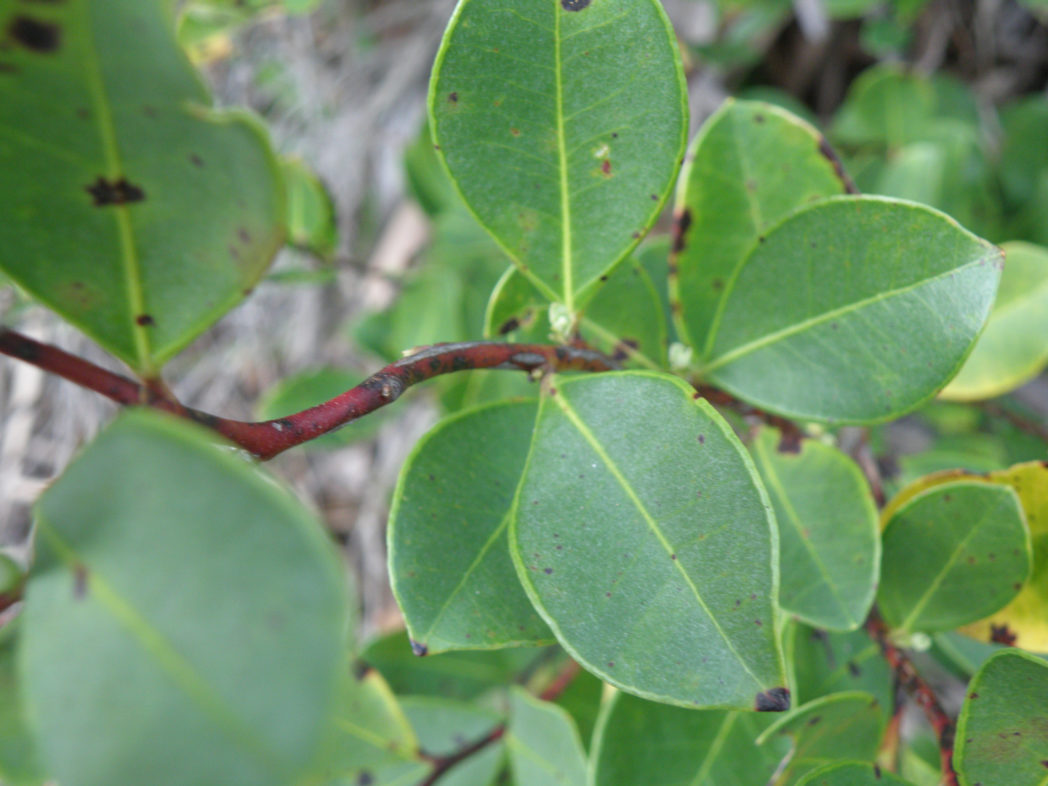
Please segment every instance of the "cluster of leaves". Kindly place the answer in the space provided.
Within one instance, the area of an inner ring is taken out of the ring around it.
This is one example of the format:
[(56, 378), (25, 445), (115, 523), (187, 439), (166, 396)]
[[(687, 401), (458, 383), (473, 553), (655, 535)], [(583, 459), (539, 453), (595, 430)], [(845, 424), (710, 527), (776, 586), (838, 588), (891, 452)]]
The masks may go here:
[[(825, 136), (799, 117), (769, 103), (731, 100), (707, 121), (684, 155), (688, 122), (683, 71), (672, 29), (657, 0), (461, 0), (445, 36), (430, 83), (430, 131), (445, 177), (424, 148), (413, 150), (413, 188), (436, 219), (439, 243), (404, 295), (440, 317), (433, 329), (403, 306), (357, 325), (356, 337), (383, 355), (436, 339), (469, 338), (481, 322), (490, 336), (592, 346), (619, 360), (626, 370), (590, 376), (545, 375), (540, 385), (499, 377), (443, 390), (451, 414), (421, 440), (400, 475), (389, 526), (390, 575), (409, 633), (357, 647), (346, 576), (317, 519), (257, 467), (238, 458), (201, 427), (145, 410), (124, 414), (87, 447), (37, 504), (35, 554), (20, 615), (0, 632), (0, 775), (14, 784), (186, 783), (269, 784), (569, 783), (933, 784), (941, 775), (919, 737), (898, 744), (899, 776), (876, 763), (894, 706), (893, 673), (861, 628), (875, 602), (895, 644), (926, 648), (971, 683), (960, 718), (955, 761), (962, 784), (1038, 784), (1048, 755), (1042, 719), (1048, 664), (1017, 650), (1048, 651), (1048, 465), (1033, 461), (980, 476), (961, 471), (918, 478), (880, 513), (864, 474), (835, 444), (839, 425), (884, 423), (929, 402), (959, 371), (956, 398), (988, 396), (985, 379), (1014, 387), (1044, 365), (1043, 348), (1011, 338), (1041, 316), (1048, 253), (1029, 245), (1013, 246), (1002, 287), (1002, 252), (935, 208), (893, 197), (859, 196)], [(288, 235), (320, 251), (331, 248), (330, 222), (311, 178), (277, 161), (258, 125), (242, 113), (215, 112), (175, 37), (166, 2), (137, 0), (0, 1), (0, 24), (11, 44), (0, 53), (0, 167), (18, 174), (17, 187), (0, 187), (0, 268), (26, 292), (79, 327), (145, 379), (252, 289)], [(906, 161), (953, 154), (949, 91), (892, 73), (860, 82), (833, 129), (862, 183), (907, 183)], [(699, 395), (711, 385), (786, 426), (754, 428)], [(265, 403), (275, 413), (322, 384), (336, 389), (354, 380), (324, 372)], [(928, 113), (878, 114), (894, 90), (931, 96)], [(676, 186), (674, 236), (640, 247)], [(571, 674), (569, 657), (585, 669), (555, 703), (533, 697)], [(941, 204), (977, 223), (984, 194), (968, 188), (972, 201)], [(946, 181), (929, 200), (954, 200), (963, 187)], [(23, 577), (4, 562), (5, 593)], [(914, 123), (901, 137), (884, 116)], [(470, 245), (478, 222), (493, 238)]]

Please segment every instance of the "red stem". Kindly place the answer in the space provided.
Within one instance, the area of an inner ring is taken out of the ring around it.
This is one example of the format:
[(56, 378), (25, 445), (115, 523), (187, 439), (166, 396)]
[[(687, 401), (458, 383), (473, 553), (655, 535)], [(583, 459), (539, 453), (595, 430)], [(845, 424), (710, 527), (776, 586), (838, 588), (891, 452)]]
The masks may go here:
[(123, 405), (143, 404), (191, 419), (210, 428), (265, 461), (288, 449), (316, 438), (394, 401), (411, 386), (440, 375), (463, 370), (486, 369), (581, 371), (607, 371), (618, 367), (613, 361), (594, 351), (579, 348), (534, 344), (512, 344), (497, 342), (477, 342), (433, 345), (387, 366), (355, 387), (329, 401), (287, 417), (261, 422), (244, 422), (224, 418), (184, 407), (175, 400), (158, 381), (139, 383), (100, 368), (87, 361), (8, 329), (0, 329), (0, 352), (22, 360), (103, 395)]
[(900, 685), (921, 707), (932, 726), (938, 740), (942, 773), (941, 786), (958, 786), (957, 776), (953, 764), (953, 754), (956, 728), (954, 722), (941, 705), (933, 689), (920, 675), (904, 652), (890, 641), (888, 629), (875, 609), (867, 620), (866, 629), (868, 633), (880, 647), (883, 655), (893, 670)]

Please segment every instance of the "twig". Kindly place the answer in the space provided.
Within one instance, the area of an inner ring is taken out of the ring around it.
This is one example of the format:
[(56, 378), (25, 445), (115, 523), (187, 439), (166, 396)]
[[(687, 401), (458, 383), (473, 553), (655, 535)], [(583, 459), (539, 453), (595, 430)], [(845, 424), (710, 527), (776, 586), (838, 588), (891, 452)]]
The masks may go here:
[(702, 397), (707, 399), (711, 404), (728, 408), (744, 416), (754, 417), (766, 424), (779, 429), (781, 435), (778, 449), (783, 452), (794, 453), (799, 452), (805, 434), (794, 422), (786, 418), (768, 412), (749, 404), (718, 388), (693, 382), (693, 386)]
[(920, 675), (905, 653), (889, 640), (889, 631), (875, 608), (867, 619), (865, 627), (869, 635), (880, 647), (883, 655), (893, 670), (900, 685), (922, 708), (936, 735), (938, 742), (942, 774), (941, 786), (958, 786), (957, 776), (953, 764), (953, 756), (956, 728), (954, 722), (941, 705), (933, 689)]
[(1006, 420), (1019, 430), (1044, 442), (1048, 442), (1048, 426), (1038, 423), (992, 401), (983, 401), (976, 404), (990, 416), (1001, 418)]
[(287, 417), (260, 422), (245, 422), (228, 419), (183, 407), (158, 380), (139, 383), (100, 368), (89, 362), (7, 329), (0, 329), (0, 352), (22, 360), (101, 394), (123, 405), (143, 404), (187, 418), (209, 427), (262, 460), (267, 460), (286, 450), (316, 438), (396, 400), (411, 386), (440, 375), (464, 370), (489, 369), (579, 371), (599, 372), (619, 368), (614, 361), (597, 352), (580, 348), (534, 344), (511, 344), (496, 342), (476, 342), (432, 345), (387, 366), (357, 386), (326, 402)]

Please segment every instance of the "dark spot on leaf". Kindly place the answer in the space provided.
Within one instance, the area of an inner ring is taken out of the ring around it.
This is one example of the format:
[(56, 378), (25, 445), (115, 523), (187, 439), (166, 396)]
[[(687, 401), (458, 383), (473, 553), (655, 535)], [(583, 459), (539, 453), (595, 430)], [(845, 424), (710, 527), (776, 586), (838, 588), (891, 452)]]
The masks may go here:
[(561, 4), (565, 11), (574, 12), (581, 11), (590, 5), (591, 0), (561, 0)]
[(448, 96), (448, 101), (452, 103), (457, 103), (459, 99), (457, 92), (451, 92)]
[(547, 575), (551, 575), (553, 573), (553, 569), (548, 567), (544, 569), (544, 573)]
[(1040, 762), (1043, 767), (1048, 768), (1048, 759), (1045, 759)]
[(672, 561), (677, 559), (677, 555), (674, 553), (670, 555)]
[(873, 764), (873, 768), (875, 779), (881, 780), (882, 774), (880, 767), (876, 764)]
[(758, 237), (758, 242), (762, 244), (766, 241), (766, 240), (765, 236), (762, 235)]
[[(703, 434), (699, 434), (701, 435), (698, 435), (697, 439), (700, 444), (704, 444), (705, 442), (705, 437)], [(698, 397), (699, 393), (696, 393), (695, 397)]]
[(833, 150), (825, 136), (820, 135), (818, 148), (818, 152), (829, 161), (836, 175), (844, 187), (845, 192), (851, 194), (858, 194), (859, 190), (845, 171), (842, 163), (834, 150)]
[(638, 349), (639, 343), (636, 339), (628, 338), (624, 338), (615, 344), (613, 351), (612, 358), (617, 361), (621, 361), (625, 360), (634, 352)]
[(650, 197), (652, 200), (658, 202), (659, 198), (657, 194), (652, 193), (651, 195), (650, 193)]
[(103, 206), (120, 205), (143, 201), (146, 194), (142, 188), (129, 182), (126, 178), (122, 177), (116, 181), (110, 182), (100, 175), (95, 182), (84, 188), (93, 198), (95, 206)]
[(609, 591), (605, 593), (605, 597), (610, 598), (612, 595), (613, 594)]
[(998, 626), (991, 623), (991, 634), (990, 638), (992, 642), (1008, 646), (1015, 646), (1017, 639), (1017, 635), (1011, 631), (1007, 624)]
[(605, 158), (602, 162), (601, 167), (601, 172), (606, 176), (610, 176), (612, 167), (610, 159)]
[(790, 693), (788, 689), (784, 687), (776, 687), (757, 694), (755, 700), (755, 710), (762, 712), (784, 712), (790, 708)]
[(412, 639), (410, 643), (411, 648), (414, 655), (420, 657), (426, 656), (428, 652), (428, 648), (427, 646)]
[(24, 16), (16, 16), (8, 27), (8, 33), (15, 41), (30, 50), (39, 53), (53, 52), (60, 46), (60, 29), (58, 25)]
[(74, 567), (74, 583), (73, 594), (74, 598), (78, 600), (82, 599), (86, 596), (88, 585), (88, 570), (82, 563), (76, 563)]
[(642, 234), (638, 231), (636, 231), (630, 234), (633, 239), (640, 239), (641, 235)]
[(971, 693), (970, 693), (968, 698), (973, 700), (978, 698), (979, 694), (977, 692), (973, 692)]
[(520, 321), (516, 317), (512, 317), (504, 322), (498, 329), (499, 335), (504, 335), (513, 331), (520, 327)]
[(853, 677), (857, 677), (861, 676), (861, 670), (859, 666), (853, 661), (847, 661), (847, 667), (849, 672)]
[(353, 672), (354, 678), (358, 681), (362, 681), (372, 669), (368, 664), (362, 661), (356, 661), (353, 665)]
[(807, 725), (812, 726), (817, 725), (822, 720), (821, 716), (814, 716), (808, 720)]
[(190, 155), (190, 159), (191, 163), (198, 167), (203, 167), (204, 163), (203, 159), (197, 154), (194, 153)]
[(724, 282), (721, 278), (713, 279), (712, 286), (715, 291), (719, 291), (723, 290), (724, 286)]
[(603, 283), (607, 282), (609, 276), (605, 275), (601, 275), (599, 279), (601, 283)]
[(609, 661), (607, 664), (609, 668), (614, 668), (614, 664), (615, 665), (613, 661)]
[(511, 135), (515, 137), (519, 137), (521, 134), (520, 130), (516, 128), (511, 128), (510, 131)]
[(683, 210), (679, 211), (675, 217), (671, 253), (680, 253), (686, 246), (686, 234), (692, 222), (692, 216), (690, 208), (685, 207)]
[(357, 777), (356, 786), (370, 786), (374, 783), (374, 779), (371, 773), (366, 770), (362, 770)]
[(153, 326), (155, 322), (154, 318), (148, 314), (142, 314), (136, 317), (136, 324), (143, 327), (149, 326)]
[(250, 242), (251, 238), (246, 228), (240, 227), (237, 231), (238, 237), (241, 241), (246, 244)]
[(760, 124), (764, 123), (765, 119), (763, 115), (758, 113), (759, 114), (755, 114), (754, 119), (756, 123)]
[(761, 620), (757, 619), (755, 621), (754, 619), (754, 624), (758, 627), (763, 627), (763, 624)]

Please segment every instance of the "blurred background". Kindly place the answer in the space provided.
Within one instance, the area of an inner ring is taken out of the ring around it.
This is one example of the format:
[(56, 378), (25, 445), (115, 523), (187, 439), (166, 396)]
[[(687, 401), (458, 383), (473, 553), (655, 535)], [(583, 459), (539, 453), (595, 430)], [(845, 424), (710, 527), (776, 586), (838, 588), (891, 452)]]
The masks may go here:
[[(198, 409), (243, 419), (280, 416), (332, 397), (414, 346), (483, 337), (487, 296), (509, 261), (463, 208), (433, 155), (424, 122), (428, 75), (454, 0), (188, 0), (179, 4), (179, 37), (222, 106), (247, 106), (266, 120), (275, 146), (285, 157), (290, 241), (254, 294), (169, 365), (165, 376), (181, 400)], [(826, 131), (861, 190), (920, 200), (948, 212), (969, 229), (995, 242), (1025, 241), (1048, 246), (1048, 0), (662, 0), (679, 36), (688, 78), (693, 130), (729, 95), (778, 102)], [(523, 375), (487, 372), (441, 378), (414, 390), (392, 407), (272, 462), (269, 467), (321, 515), (340, 540), (359, 579), (365, 634), (392, 627), (398, 619), (385, 572), (385, 526), (389, 497), (400, 467), (415, 441), (442, 413), (497, 396), (529, 391)], [(939, 401), (893, 425), (870, 430), (871, 452), (850, 429), (839, 434), (843, 448), (868, 451), (857, 459), (878, 464), (889, 492), (921, 474), (948, 467), (988, 470), (1044, 456), (1048, 423), (1048, 382), (1042, 374), (1013, 393), (972, 407)], [(115, 410), (109, 401), (6, 358), (0, 364), (0, 545), (23, 549), (31, 523), (31, 503)], [(0, 320), (110, 368), (114, 362), (74, 330), (7, 287), (0, 287)], [(670, 217), (666, 216), (638, 253), (664, 254)]]

